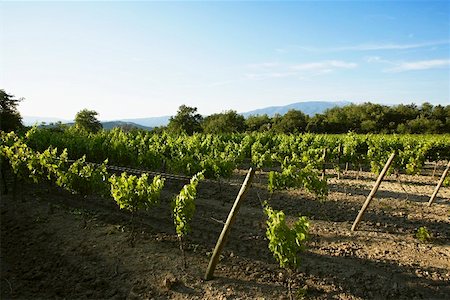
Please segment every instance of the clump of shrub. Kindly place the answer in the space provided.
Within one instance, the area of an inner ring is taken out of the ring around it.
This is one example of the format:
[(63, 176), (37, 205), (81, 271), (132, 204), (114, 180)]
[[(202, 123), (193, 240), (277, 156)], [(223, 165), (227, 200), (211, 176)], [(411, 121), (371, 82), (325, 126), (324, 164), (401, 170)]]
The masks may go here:
[(432, 238), (432, 234), (430, 233), (426, 227), (422, 226), (423, 227), (419, 227), (416, 233), (416, 237), (421, 243), (425, 243), (430, 242)]

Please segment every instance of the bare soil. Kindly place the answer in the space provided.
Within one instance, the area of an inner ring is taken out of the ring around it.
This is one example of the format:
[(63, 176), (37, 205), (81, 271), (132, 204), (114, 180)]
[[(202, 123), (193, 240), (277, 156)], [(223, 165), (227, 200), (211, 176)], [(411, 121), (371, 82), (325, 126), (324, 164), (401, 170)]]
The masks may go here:
[[(259, 201), (270, 198), (265, 188), (266, 174), (258, 174), (234, 224), (213, 280), (204, 282), (203, 278), (211, 253), (245, 175), (245, 170), (236, 171), (232, 179), (220, 185), (208, 182), (200, 184), (196, 214), (186, 246), (188, 269), (182, 269), (182, 259), (170, 214), (170, 201), (185, 182), (167, 181), (160, 206), (148, 212), (137, 214), (134, 229), (130, 222), (130, 214), (119, 209), (112, 199), (75, 196), (48, 184), (21, 183), (15, 202), (12, 193), (1, 196), (1, 299), (287, 299), (286, 274), (277, 264), (268, 249), (265, 234), (265, 220)], [(430, 176), (388, 176), (364, 216), (357, 232), (350, 232), (351, 225), (375, 181), (375, 175), (368, 173), (350, 171), (338, 179), (335, 175), (329, 179), (330, 193), (327, 200), (322, 202), (315, 200), (313, 195), (300, 190), (276, 192), (270, 202), (275, 209), (283, 209), (291, 222), (301, 215), (307, 215), (311, 221), (310, 237), (307, 250), (302, 254), (302, 266), (293, 276), (293, 292), (308, 299), (448, 299), (450, 294), (450, 187), (442, 188), (435, 203), (430, 207), (425, 206), (439, 178)], [(422, 243), (415, 237), (418, 227), (426, 227), (433, 236), (430, 242)]]

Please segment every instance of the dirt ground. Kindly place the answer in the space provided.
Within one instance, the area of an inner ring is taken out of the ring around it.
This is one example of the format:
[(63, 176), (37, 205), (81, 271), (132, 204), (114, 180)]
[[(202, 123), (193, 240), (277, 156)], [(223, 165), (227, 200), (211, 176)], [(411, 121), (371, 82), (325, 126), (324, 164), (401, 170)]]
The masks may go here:
[[(213, 280), (207, 281), (202, 280), (213, 248), (245, 175), (245, 170), (236, 171), (232, 179), (220, 186), (215, 183), (202, 183), (199, 188), (196, 214), (192, 226), (192, 232), (187, 242), (187, 270), (182, 269), (182, 259), (170, 215), (169, 202), (185, 182), (167, 180), (160, 207), (135, 216), (136, 237), (132, 239), (130, 214), (119, 210), (113, 200), (93, 197), (83, 198), (47, 184), (22, 183), (14, 203), (12, 193), (1, 195), (1, 299), (268, 299), (287, 299), (286, 277), (269, 252), (265, 235), (265, 221), (260, 202), (270, 197), (265, 189), (266, 174), (257, 174), (233, 227)], [(442, 188), (435, 204), (428, 208), (426, 204), (439, 177), (400, 175), (400, 182), (393, 176), (388, 176), (367, 211), (357, 232), (350, 232), (351, 225), (375, 181), (374, 174), (363, 173), (356, 179), (356, 172), (350, 171), (339, 179), (334, 176), (329, 179), (330, 194), (325, 202), (316, 201), (312, 195), (300, 190), (277, 192), (270, 201), (274, 208), (284, 210), (291, 221), (304, 214), (312, 221), (307, 250), (302, 255), (301, 267), (293, 276), (293, 289), (297, 296), (309, 299), (450, 299), (450, 188)], [(417, 229), (424, 226), (434, 235), (430, 243), (420, 243), (415, 236)]]

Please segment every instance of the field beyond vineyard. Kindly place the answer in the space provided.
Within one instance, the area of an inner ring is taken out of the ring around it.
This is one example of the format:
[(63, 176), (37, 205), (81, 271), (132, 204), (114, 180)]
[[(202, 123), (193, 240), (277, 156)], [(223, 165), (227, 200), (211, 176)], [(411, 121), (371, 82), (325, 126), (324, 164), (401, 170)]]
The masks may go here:
[[(137, 237), (131, 242), (130, 214), (121, 210), (110, 200), (95, 196), (81, 197), (44, 183), (38, 184), (24, 183), (20, 186), (17, 201), (13, 203), (12, 194), (2, 195), (1, 214), (1, 299), (79, 299), (83, 298), (144, 299), (286, 299), (287, 293), (285, 277), (268, 250), (265, 235), (265, 217), (262, 212), (259, 197), (266, 200), (269, 196), (266, 188), (267, 174), (257, 175), (235, 223), (213, 281), (202, 280), (212, 250), (228, 213), (245, 175), (245, 170), (234, 171), (231, 178), (223, 183), (221, 189), (213, 182), (201, 182), (198, 192), (196, 215), (192, 222), (192, 232), (188, 239), (187, 256), (188, 268), (184, 271), (168, 203), (185, 182), (167, 181), (161, 197), (162, 205), (147, 212), (140, 212), (136, 217)], [(338, 179), (335, 175), (328, 179), (329, 193), (327, 200), (318, 202), (313, 195), (301, 190), (277, 191), (270, 201), (275, 209), (283, 209), (291, 222), (299, 215), (307, 215), (311, 221), (311, 236), (306, 250), (301, 256), (301, 268), (294, 276), (294, 291), (300, 291), (310, 299), (446, 299), (450, 293), (450, 227), (449, 212), (450, 187), (442, 187), (435, 204), (430, 207), (425, 206), (439, 177), (431, 177), (431, 166), (427, 164), (420, 175), (401, 175), (399, 183), (393, 174), (387, 177), (364, 217), (359, 231), (351, 232), (350, 227), (357, 213), (375, 181), (375, 175), (368, 172), (361, 172), (357, 181), (355, 171), (349, 171)], [(433, 236), (429, 243), (421, 243), (415, 236), (418, 228), (425, 226)], [(12, 176), (8, 176), (8, 186), (12, 185)], [(437, 175), (444, 169), (440, 165)]]

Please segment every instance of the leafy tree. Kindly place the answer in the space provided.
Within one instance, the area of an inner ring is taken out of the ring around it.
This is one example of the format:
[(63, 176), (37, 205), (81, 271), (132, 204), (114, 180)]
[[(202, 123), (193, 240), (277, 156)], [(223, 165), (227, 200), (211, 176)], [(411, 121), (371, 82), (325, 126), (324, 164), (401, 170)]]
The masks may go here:
[(325, 112), (325, 118), (327, 119), (327, 123), (326, 132), (329, 133), (344, 133), (349, 131), (353, 131), (357, 132), (361, 121), (358, 114), (358, 109), (356, 105), (349, 105), (344, 107), (338, 107), (330, 109)]
[(373, 120), (365, 120), (361, 122), (361, 127), (360, 125), (361, 132), (368, 133), (373, 133), (378, 132), (377, 122)]
[(205, 133), (232, 133), (243, 132), (245, 129), (245, 120), (243, 116), (238, 114), (236, 111), (231, 110), (226, 112), (218, 114), (214, 114), (209, 116), (205, 118), (202, 124), (203, 129)]
[(360, 126), (356, 125), (357, 128), (353, 131), (360, 133), (376, 133), (380, 132), (383, 127), (384, 117), (387, 107), (382, 105), (369, 103), (365, 103), (365, 104), (355, 107), (359, 108), (355, 113), (360, 116)]
[(410, 133), (421, 134), (428, 133), (439, 132), (439, 128), (443, 126), (441, 121), (439, 120), (428, 119), (424, 117), (418, 117), (418, 118), (411, 120), (409, 120), (406, 124), (406, 132), (402, 132), (398, 129), (397, 132), (402, 133)]
[(7, 132), (13, 131), (19, 129), (23, 127), (22, 122), (22, 118), (19, 113), (17, 109), (18, 104), (23, 100), (23, 98), (15, 99), (13, 95), (9, 95), (2, 89), (0, 89), (0, 130)]
[(445, 106), (445, 107), (441, 105), (436, 105), (438, 106), (434, 106), (431, 114), (432, 115), (428, 118), (432, 120), (440, 121), (440, 125), (436, 132), (433, 133), (443, 133), (450, 132), (450, 105)]
[(400, 104), (402, 105), (397, 105), (389, 108), (386, 112), (384, 124), (384, 130), (382, 130), (383, 133), (387, 133), (400, 132), (397, 129), (399, 125), (406, 124), (409, 120), (413, 120), (419, 116), (419, 110), (415, 104), (406, 105)]
[(250, 131), (265, 131), (270, 129), (271, 125), (271, 118), (266, 114), (262, 115), (252, 115), (248, 117), (245, 121), (246, 128)]
[(426, 103), (423, 103), (420, 109), (420, 116), (426, 118), (431, 118), (433, 113), (433, 105), (428, 102), (424, 102)]
[(84, 130), (88, 132), (97, 132), (103, 128), (101, 122), (95, 117), (99, 114), (95, 111), (86, 109), (82, 110), (76, 114), (75, 121), (75, 126), (80, 129)]
[(329, 109), (322, 114), (316, 115), (309, 120), (306, 129), (308, 132), (321, 133), (345, 133), (351, 131), (357, 133), (441, 133), (450, 132), (450, 106), (434, 106), (429, 103), (424, 103), (420, 108), (416, 104), (389, 106), (370, 103), (366, 103), (358, 105), (351, 105)]
[(284, 133), (294, 133), (303, 132), (306, 130), (307, 122), (307, 116), (302, 112), (298, 110), (289, 110), (287, 113), (276, 121), (273, 126), (273, 130), (277, 132)]
[(201, 122), (203, 118), (200, 114), (197, 113), (197, 107), (190, 107), (185, 105), (181, 105), (178, 110), (177, 114), (170, 118), (168, 126), (169, 131), (177, 133), (186, 133), (191, 135), (195, 132), (201, 132), (202, 128), (201, 127)]
[(158, 135), (163, 133), (164, 132), (168, 130), (167, 126), (156, 126), (158, 127), (153, 127), (150, 131), (151, 133), (158, 134)]
[(307, 132), (316, 133), (324, 133), (326, 125), (327, 125), (325, 117), (323, 114), (316, 114), (316, 115), (309, 119), (306, 129)]

